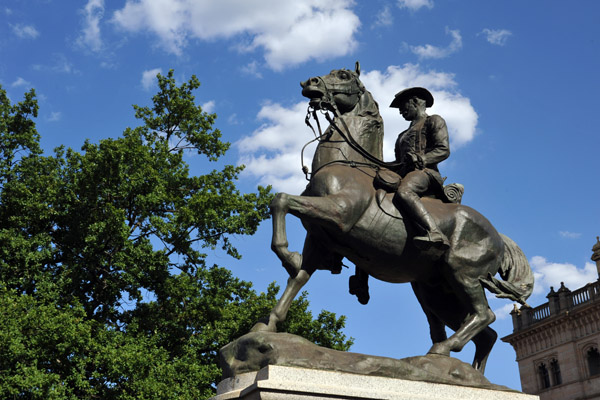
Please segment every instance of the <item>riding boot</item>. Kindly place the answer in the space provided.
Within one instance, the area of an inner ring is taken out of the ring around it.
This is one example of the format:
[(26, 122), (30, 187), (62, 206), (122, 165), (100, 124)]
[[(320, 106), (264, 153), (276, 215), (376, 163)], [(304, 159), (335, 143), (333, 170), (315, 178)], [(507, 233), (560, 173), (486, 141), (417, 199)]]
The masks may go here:
[(403, 200), (404, 206), (409, 211), (415, 222), (425, 230), (425, 235), (421, 236), (415, 236), (413, 239), (415, 246), (422, 250), (427, 250), (433, 247), (439, 250), (446, 250), (449, 246), (449, 242), (445, 234), (440, 230), (432, 216), (431, 216), (422, 203), (418, 195), (413, 192), (409, 194), (405, 192), (401, 196)]
[(426, 232), (424, 236), (417, 236), (413, 238), (416, 247), (422, 250), (427, 250), (432, 247), (434, 247), (440, 250), (445, 250), (449, 248), (449, 242), (446, 236), (438, 227), (434, 220), (429, 213), (426, 211), (421, 217)]

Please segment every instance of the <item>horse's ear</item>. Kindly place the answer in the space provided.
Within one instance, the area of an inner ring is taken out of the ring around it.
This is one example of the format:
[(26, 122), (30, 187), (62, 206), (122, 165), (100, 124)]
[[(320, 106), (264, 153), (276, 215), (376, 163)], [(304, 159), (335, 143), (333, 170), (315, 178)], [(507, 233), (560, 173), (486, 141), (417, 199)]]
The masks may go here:
[(356, 72), (359, 77), (360, 75), (360, 62), (358, 61), (356, 61), (355, 66), (355, 72)]

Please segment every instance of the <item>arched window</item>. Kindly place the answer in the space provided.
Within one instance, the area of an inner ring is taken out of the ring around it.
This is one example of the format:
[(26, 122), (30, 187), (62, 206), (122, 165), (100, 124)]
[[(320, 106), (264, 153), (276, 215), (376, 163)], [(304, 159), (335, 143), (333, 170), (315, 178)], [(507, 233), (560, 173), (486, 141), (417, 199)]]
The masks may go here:
[(538, 374), (539, 376), (541, 389), (545, 389), (550, 387), (550, 379), (548, 370), (545, 364), (541, 363), (538, 367)]
[(562, 384), (562, 378), (559, 364), (557, 359), (552, 359), (550, 363), (550, 369), (552, 377), (552, 382), (554, 386)]
[(589, 375), (592, 376), (600, 374), (600, 354), (597, 347), (591, 347), (587, 352), (586, 357), (589, 371)]

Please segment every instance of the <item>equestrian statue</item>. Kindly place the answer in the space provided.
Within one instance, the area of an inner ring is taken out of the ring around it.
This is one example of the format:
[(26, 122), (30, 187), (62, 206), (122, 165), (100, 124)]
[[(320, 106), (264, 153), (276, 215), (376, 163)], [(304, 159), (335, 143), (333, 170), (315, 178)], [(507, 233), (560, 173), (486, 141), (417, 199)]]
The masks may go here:
[[(316, 120), (318, 110), (327, 116), (329, 127), (317, 133), (318, 144), (313, 159), (309, 182), (301, 196), (277, 193), (270, 206), (273, 226), (271, 247), (289, 274), (287, 285), (281, 297), (269, 316), (255, 325), (252, 330), (276, 332), (276, 324), (285, 319), (292, 301), (317, 269), (341, 272), (343, 258), (349, 259), (356, 267), (356, 273), (350, 279), (350, 291), (364, 305), (368, 300), (368, 276), (390, 283), (410, 283), (427, 317), (433, 344), (428, 353), (449, 356), (451, 352), (459, 352), (471, 339), (475, 345), (473, 367), (483, 373), (488, 356), (497, 338), (496, 332), (489, 327), (496, 317), (488, 305), (484, 288), (502, 297), (524, 304), (533, 289), (533, 275), (525, 255), (511, 239), (497, 232), (486, 218), (471, 208), (460, 204), (462, 186), (455, 184), (444, 186), (436, 164), (448, 157), (448, 136), (443, 119), (436, 115), (428, 116), (424, 110), (433, 103), (433, 96), (425, 88), (412, 88), (398, 93), (392, 104), (412, 125), (397, 138), (395, 162), (383, 162), (383, 122), (376, 102), (359, 79), (360, 67), (357, 62), (355, 70), (339, 69), (301, 83), (303, 96), (309, 99), (308, 121), (311, 114)], [(302, 254), (288, 250), (285, 217), (288, 213), (298, 217), (307, 231)], [(446, 334), (446, 326), (455, 331), (449, 338)]]

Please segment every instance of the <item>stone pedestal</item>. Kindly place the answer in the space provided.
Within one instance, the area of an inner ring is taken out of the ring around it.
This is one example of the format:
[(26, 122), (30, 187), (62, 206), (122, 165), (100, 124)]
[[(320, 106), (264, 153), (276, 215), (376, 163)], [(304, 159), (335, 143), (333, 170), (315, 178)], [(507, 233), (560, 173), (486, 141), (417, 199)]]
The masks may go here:
[(210, 400), (242, 399), (247, 400), (315, 400), (352, 399), (422, 400), (539, 400), (538, 396), (528, 395), (518, 392), (487, 389), (374, 376), (367, 376), (340, 372), (270, 365), (258, 371), (244, 373), (224, 380), (219, 384), (217, 395)]

